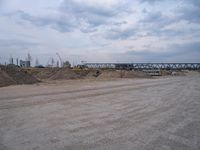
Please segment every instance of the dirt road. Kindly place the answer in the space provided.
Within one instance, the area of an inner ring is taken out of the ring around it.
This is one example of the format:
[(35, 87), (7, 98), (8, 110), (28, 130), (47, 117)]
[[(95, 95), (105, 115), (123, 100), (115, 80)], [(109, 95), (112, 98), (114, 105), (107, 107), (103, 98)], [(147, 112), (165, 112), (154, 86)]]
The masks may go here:
[(155, 79), (139, 79), (135, 80), (127, 79), (111, 81), (71, 81), (60, 84), (47, 84), (33, 85), (15, 86), (0, 88), (0, 150), (72, 150), (86, 150), (90, 149), (101, 150), (160, 150), (200, 150), (200, 75), (191, 75), (182, 77), (174, 77)]

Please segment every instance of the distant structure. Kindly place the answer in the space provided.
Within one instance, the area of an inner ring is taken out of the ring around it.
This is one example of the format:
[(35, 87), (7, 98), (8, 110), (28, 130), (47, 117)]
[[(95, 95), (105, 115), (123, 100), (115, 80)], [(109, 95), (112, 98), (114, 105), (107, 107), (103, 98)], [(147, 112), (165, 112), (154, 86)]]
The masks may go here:
[(83, 65), (89, 68), (106, 68), (124, 70), (154, 70), (158, 69), (165, 70), (200, 70), (200, 63), (86, 63)]
[(39, 61), (37, 57), (35, 61), (35, 66), (39, 66)]
[(63, 67), (63, 63), (62, 59), (59, 54), (60, 53), (56, 53), (56, 54), (58, 57), (60, 61), (61, 69)]
[(20, 60), (20, 67), (27, 68), (31, 66), (31, 64), (30, 60), (25, 60), (27, 61)]
[(17, 67), (19, 65), (19, 61), (17, 57), (16, 61)]
[(11, 55), (9, 59), (9, 64), (14, 64), (13, 57)]

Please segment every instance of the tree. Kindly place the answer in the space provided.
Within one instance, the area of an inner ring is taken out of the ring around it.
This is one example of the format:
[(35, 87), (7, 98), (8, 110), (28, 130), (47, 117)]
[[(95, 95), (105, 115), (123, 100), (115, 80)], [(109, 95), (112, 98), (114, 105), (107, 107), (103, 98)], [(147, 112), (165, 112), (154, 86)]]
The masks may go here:
[(69, 61), (65, 61), (63, 64), (64, 67), (69, 68), (71, 67), (71, 65)]

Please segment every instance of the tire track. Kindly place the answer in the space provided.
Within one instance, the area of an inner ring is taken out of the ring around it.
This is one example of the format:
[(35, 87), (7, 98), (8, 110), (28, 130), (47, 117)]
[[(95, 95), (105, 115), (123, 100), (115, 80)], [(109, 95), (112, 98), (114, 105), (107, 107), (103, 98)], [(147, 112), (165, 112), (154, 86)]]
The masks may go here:
[[(118, 88), (122, 87), (131, 86), (135, 83), (129, 83), (131, 84), (126, 84), (114, 85), (110, 86), (94, 87), (90, 88), (82, 89), (71, 90), (59, 91), (48, 93), (31, 94), (22, 96), (12, 96), (4, 97), (0, 98), (1, 102), (3, 100), (10, 100), (22, 98), (26, 98), (38, 96), (49, 96), (54, 95), (65, 94), (69, 93), (71, 94), (81, 92), (94, 91), (104, 89)], [(136, 85), (140, 85), (145, 83), (136, 83)], [(154, 83), (154, 81), (150, 81), (152, 82), (148, 82), (149, 84)]]
[[(98, 91), (104, 88), (100, 88), (88, 90), (89, 89), (75, 91), (71, 93), (69, 91), (63, 92), (62, 93), (63, 94), (68, 94), (86, 92), (93, 92), (91, 93), (84, 93), (79, 95), (71, 96), (63, 98), (58, 99), (57, 97), (53, 98), (52, 97), (50, 98), (45, 99), (46, 96), (50, 96), (47, 94), (44, 94), (35, 96), (23, 97), (23, 100), (17, 101), (6, 101), (6, 104), (2, 104), (0, 105), (0, 109), (7, 109), (23, 107), (31, 106), (36, 105), (46, 104), (50, 103), (59, 102), (70, 100), (74, 100), (84, 98), (88, 98), (95, 97), (103, 95), (105, 95), (122, 92), (125, 91), (129, 91), (142, 89), (152, 87), (152, 88), (155, 87), (159, 86), (170, 85), (171, 81), (169, 82), (165, 82), (153, 84), (141, 84), (138, 86), (134, 87), (129, 84), (119, 86), (109, 87), (106, 88), (102, 91)], [(24, 98), (40, 98), (38, 99), (29, 101), (26, 99)], [(52, 96), (57, 96), (61, 94), (60, 92), (55, 94), (54, 95), (50, 94)], [(172, 82), (176, 82), (174, 80)], [(177, 82), (181, 82), (180, 81), (176, 81)], [(42, 96), (44, 97), (41, 97)]]

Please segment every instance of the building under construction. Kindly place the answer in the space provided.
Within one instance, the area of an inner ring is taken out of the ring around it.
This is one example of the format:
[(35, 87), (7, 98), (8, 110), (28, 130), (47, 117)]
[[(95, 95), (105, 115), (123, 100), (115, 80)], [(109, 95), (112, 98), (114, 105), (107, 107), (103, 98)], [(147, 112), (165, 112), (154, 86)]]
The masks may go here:
[(31, 62), (29, 60), (27, 61), (20, 60), (20, 67), (27, 68), (29, 68), (31, 66)]

